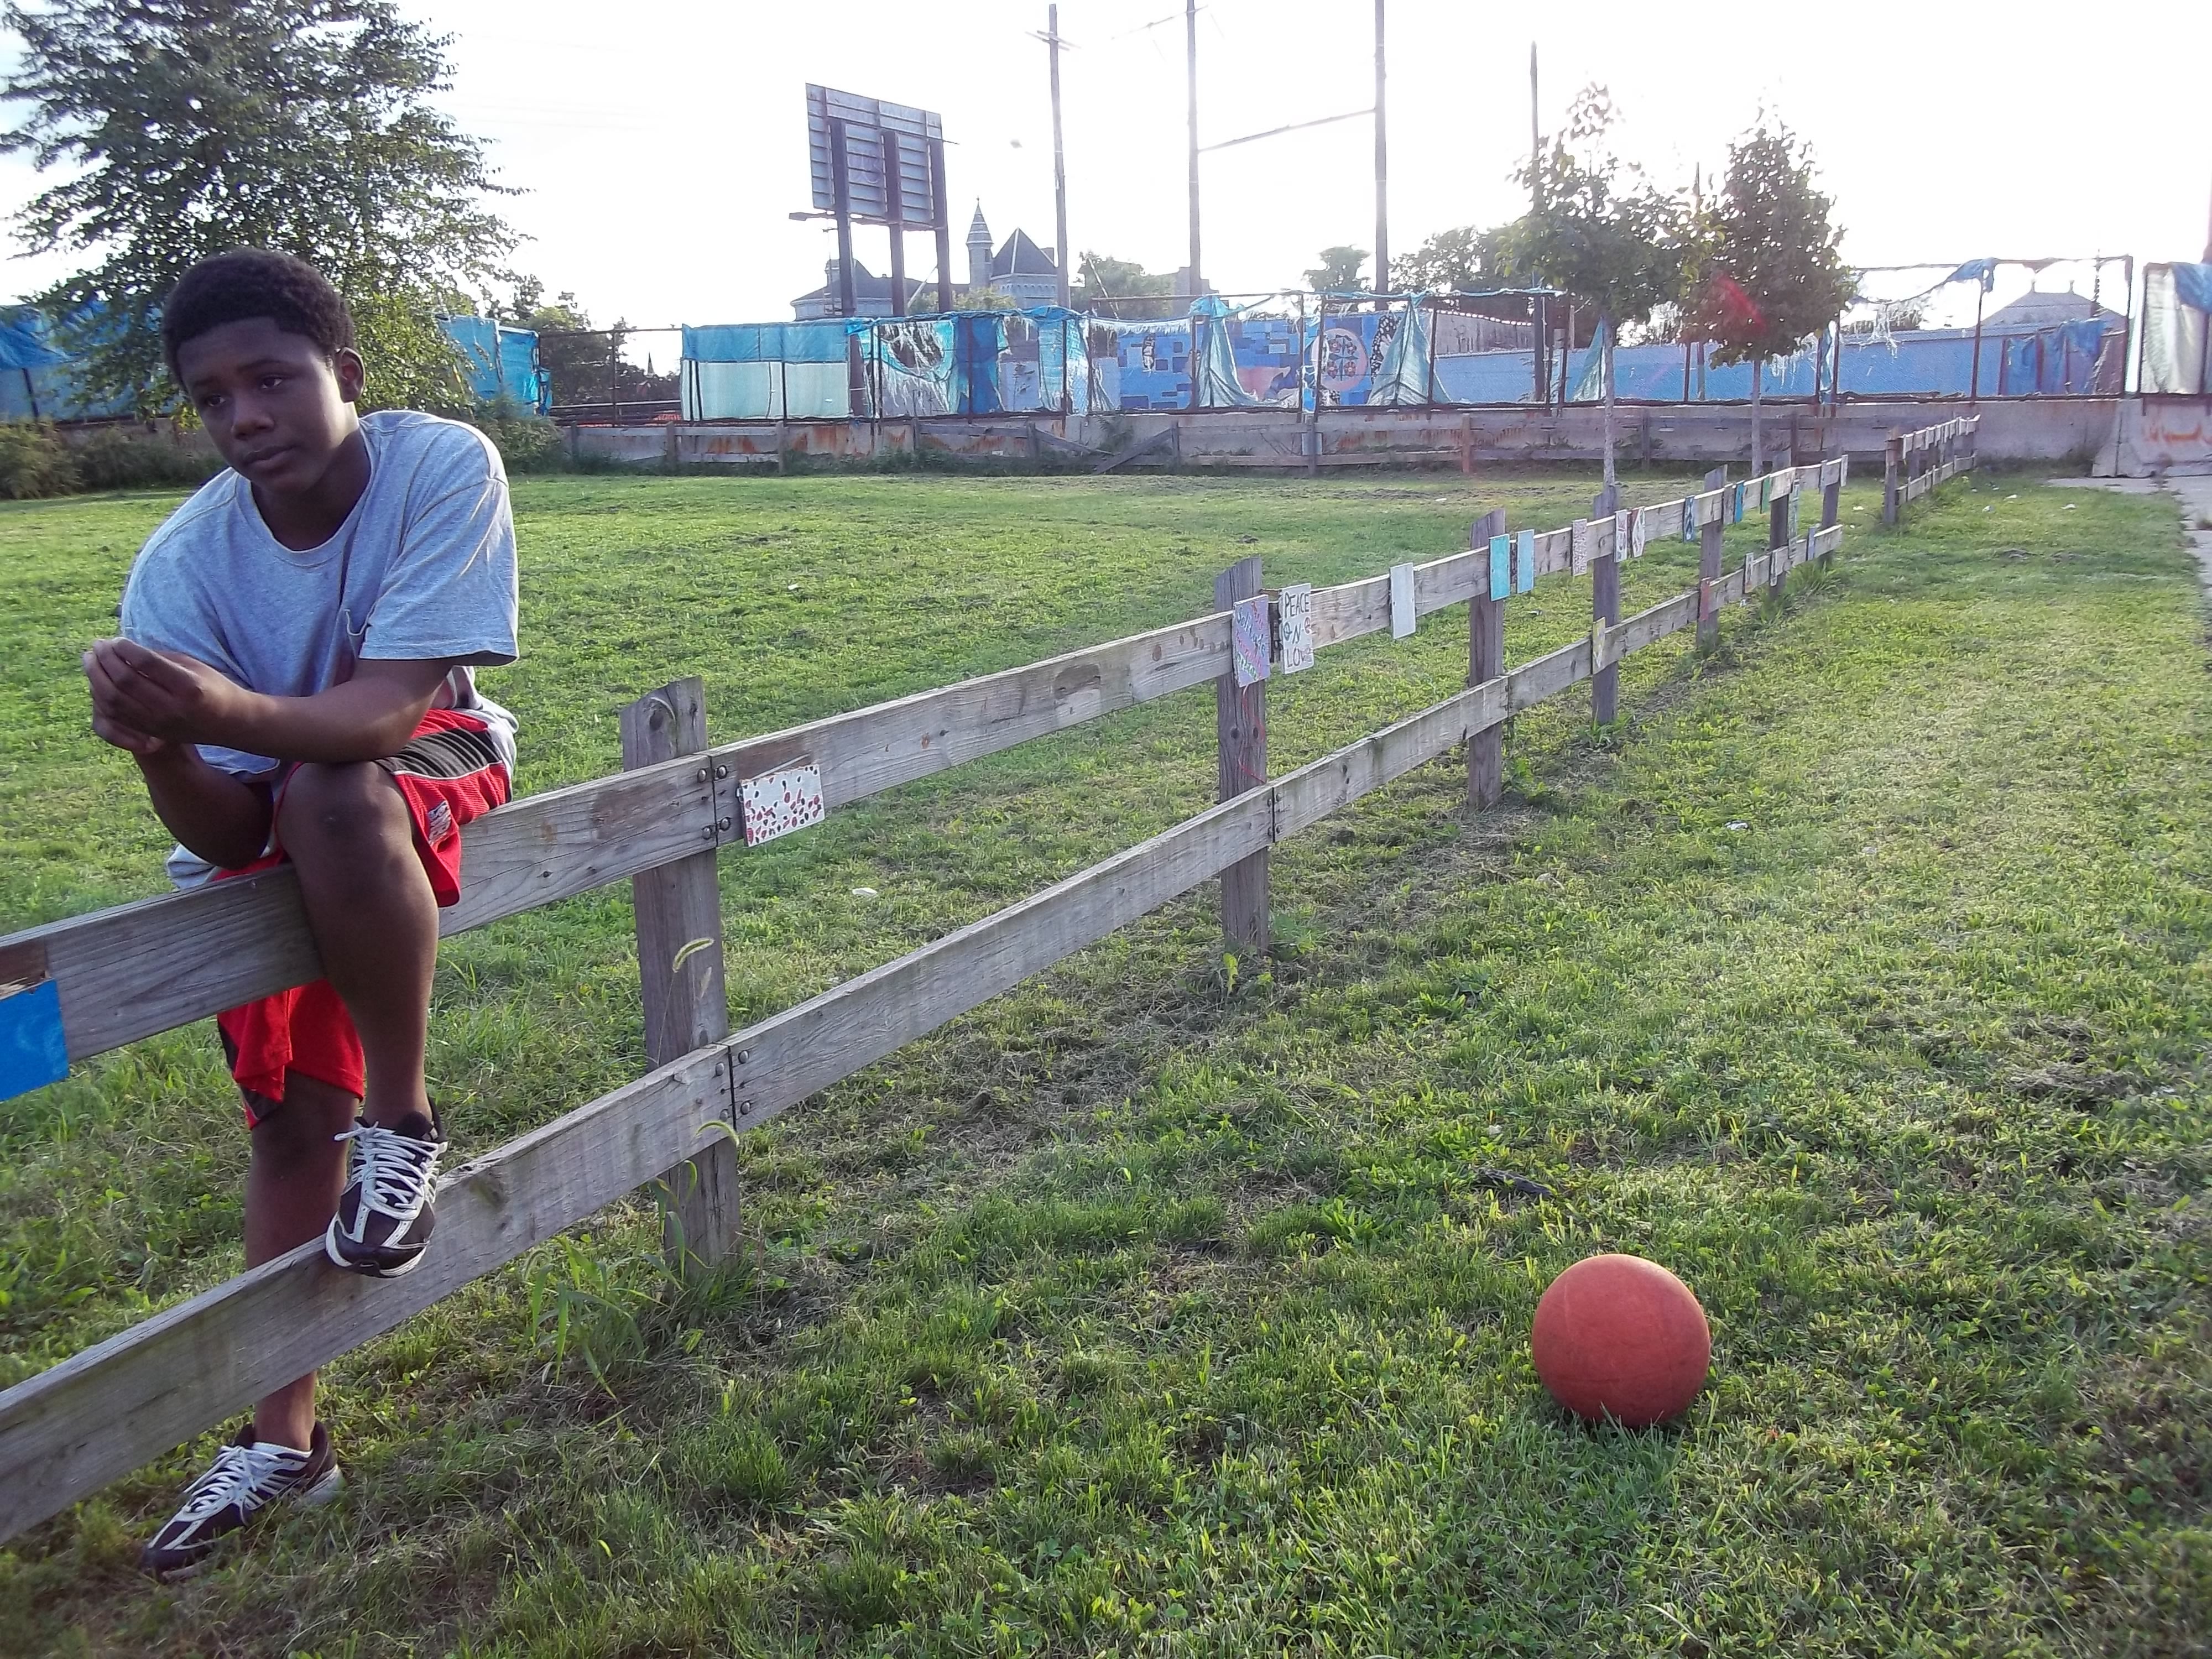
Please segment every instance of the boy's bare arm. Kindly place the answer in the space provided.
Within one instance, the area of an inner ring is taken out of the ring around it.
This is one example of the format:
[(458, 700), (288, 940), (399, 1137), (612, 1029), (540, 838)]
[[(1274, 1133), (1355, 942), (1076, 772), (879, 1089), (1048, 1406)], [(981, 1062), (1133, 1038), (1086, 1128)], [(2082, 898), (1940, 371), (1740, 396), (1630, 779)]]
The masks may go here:
[(177, 744), (212, 744), (288, 761), (341, 764), (375, 760), (394, 753), (408, 741), (450, 672), (451, 662), (362, 660), (347, 682), (307, 697), (276, 696), (248, 690), (195, 659), (118, 639), (96, 641), (85, 658), (93, 690), (96, 731), (103, 716), (121, 729)]
[(259, 857), (267, 847), (271, 826), (271, 791), (266, 783), (240, 778), (209, 764), (192, 745), (147, 739), (154, 747), (134, 749), (155, 811), (172, 835), (190, 851), (222, 870), (238, 870)]
[(269, 841), (273, 803), (267, 785), (235, 777), (206, 763), (194, 746), (204, 742), (284, 760), (341, 764), (374, 760), (397, 751), (410, 736), (450, 672), (447, 663), (362, 661), (351, 681), (307, 698), (279, 697), (249, 692), (191, 658), (156, 652), (124, 640), (102, 640), (85, 653), (83, 661), (92, 693), (94, 732), (137, 758), (155, 813), (185, 848), (222, 869), (237, 869), (261, 855)]

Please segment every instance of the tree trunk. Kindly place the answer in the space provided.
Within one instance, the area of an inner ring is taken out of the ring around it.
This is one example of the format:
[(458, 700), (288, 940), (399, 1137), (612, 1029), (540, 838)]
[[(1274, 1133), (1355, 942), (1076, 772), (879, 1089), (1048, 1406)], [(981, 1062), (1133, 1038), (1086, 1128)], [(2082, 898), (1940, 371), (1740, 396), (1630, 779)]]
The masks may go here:
[(1752, 367), (1751, 426), (1751, 477), (1759, 476), (1762, 469), (1761, 400), (1763, 380), (1763, 356), (1754, 356)]
[(1601, 313), (1599, 325), (1602, 336), (1603, 413), (1603, 484), (1609, 491), (1617, 483), (1615, 459), (1613, 335), (1610, 316)]

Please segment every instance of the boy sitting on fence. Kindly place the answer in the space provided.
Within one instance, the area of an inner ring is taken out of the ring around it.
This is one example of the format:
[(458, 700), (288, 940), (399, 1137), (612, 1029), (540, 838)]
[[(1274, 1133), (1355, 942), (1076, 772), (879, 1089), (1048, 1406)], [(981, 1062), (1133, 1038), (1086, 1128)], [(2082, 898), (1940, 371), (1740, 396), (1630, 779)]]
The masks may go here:
[[(291, 863), (325, 978), (224, 1012), (217, 1022), (252, 1137), (245, 1202), (246, 1260), (256, 1265), (322, 1234), (330, 1261), (359, 1273), (393, 1278), (417, 1266), (434, 1224), (432, 1197), (446, 1137), (423, 1078), (426, 1024), (441, 907), (458, 898), (461, 825), (509, 798), (514, 752), (513, 717), (477, 694), (470, 669), (516, 659), (516, 562), (507, 485), (499, 454), (475, 428), (415, 411), (356, 414), (365, 372), (344, 301), (313, 268), (283, 254), (244, 250), (203, 261), (181, 278), (162, 313), (168, 368), (229, 465), (157, 529), (134, 562), (121, 604), (121, 638), (99, 641), (84, 655), (96, 734), (136, 757), (155, 811), (179, 843), (168, 866), (179, 888)], [(326, 1497), (339, 1480), (326, 1428), (314, 1419), (312, 1373), (268, 1395), (143, 1551), (143, 1565), (162, 1577), (181, 1576), (270, 1502)]]

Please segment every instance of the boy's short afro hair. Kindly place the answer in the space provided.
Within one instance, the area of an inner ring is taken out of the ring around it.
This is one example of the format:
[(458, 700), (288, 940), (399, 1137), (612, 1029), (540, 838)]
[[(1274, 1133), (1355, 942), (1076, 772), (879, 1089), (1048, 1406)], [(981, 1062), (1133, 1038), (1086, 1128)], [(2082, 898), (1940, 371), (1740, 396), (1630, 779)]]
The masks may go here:
[(177, 375), (178, 352), (184, 343), (226, 323), (268, 317), (281, 329), (311, 340), (327, 356), (356, 344), (355, 325), (344, 300), (325, 277), (306, 262), (279, 252), (240, 248), (201, 260), (182, 276), (162, 307), (161, 336), (166, 359), (173, 377)]

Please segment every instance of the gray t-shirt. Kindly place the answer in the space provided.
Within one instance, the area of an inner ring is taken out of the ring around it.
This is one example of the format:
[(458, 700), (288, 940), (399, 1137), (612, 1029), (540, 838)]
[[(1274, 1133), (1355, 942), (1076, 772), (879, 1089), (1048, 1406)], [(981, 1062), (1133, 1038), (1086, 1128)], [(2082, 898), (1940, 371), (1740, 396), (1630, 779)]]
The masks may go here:
[[(371, 480), (347, 520), (324, 545), (302, 552), (286, 548), (267, 530), (246, 479), (228, 470), (203, 487), (153, 534), (135, 561), (121, 602), (121, 633), (138, 644), (193, 656), (245, 688), (272, 696), (308, 696), (348, 680), (358, 659), (458, 661), (446, 702), (483, 718), (504, 762), (514, 766), (514, 716), (476, 691), (468, 665), (498, 665), (516, 660), (516, 550), (506, 479), (498, 452), (477, 428), (416, 411), (380, 411), (361, 420), (371, 463)], [(199, 750), (212, 765), (245, 777), (276, 771), (280, 760), (205, 744)], [(170, 871), (181, 886), (205, 878), (206, 866), (179, 848)]]

